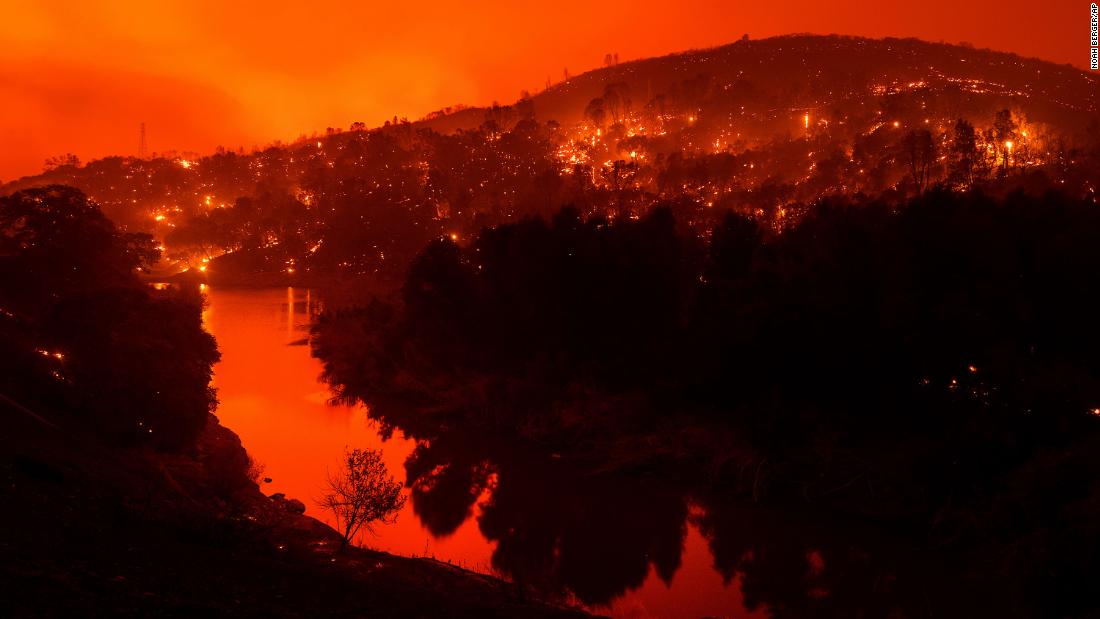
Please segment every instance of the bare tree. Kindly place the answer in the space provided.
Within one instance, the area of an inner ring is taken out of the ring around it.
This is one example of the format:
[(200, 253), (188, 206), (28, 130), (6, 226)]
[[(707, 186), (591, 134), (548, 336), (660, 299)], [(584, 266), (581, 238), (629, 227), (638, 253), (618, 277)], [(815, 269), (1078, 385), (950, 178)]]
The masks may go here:
[(318, 501), (319, 506), (332, 512), (336, 519), (338, 529), (343, 538), (340, 550), (344, 549), (363, 526), (373, 532), (372, 523), (392, 524), (405, 503), (406, 498), (401, 491), (401, 484), (393, 479), (382, 459), (382, 451), (369, 449), (345, 450), (343, 468), (335, 474), (329, 473), (326, 485), (328, 490)]
[(624, 119), (629, 112), (631, 104), (628, 85), (623, 82), (605, 84), (604, 93), (602, 99), (605, 110), (611, 113), (613, 123), (617, 123)]

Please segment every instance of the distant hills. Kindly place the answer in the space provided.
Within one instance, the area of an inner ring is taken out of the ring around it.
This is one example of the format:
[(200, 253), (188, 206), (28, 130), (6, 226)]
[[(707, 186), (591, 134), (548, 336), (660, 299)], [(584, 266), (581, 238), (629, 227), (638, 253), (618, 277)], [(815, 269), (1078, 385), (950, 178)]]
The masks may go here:
[[(538, 121), (579, 122), (586, 103), (601, 94), (606, 83), (624, 82), (635, 95), (635, 103), (645, 104), (655, 96), (669, 92), (702, 74), (723, 89), (753, 93), (777, 108), (813, 107), (820, 109), (863, 98), (881, 88), (877, 94), (919, 83), (933, 91), (963, 94), (992, 106), (1024, 106), (1037, 121), (1075, 123), (1083, 116), (1100, 111), (1100, 77), (1077, 68), (1003, 52), (911, 39), (875, 39), (833, 35), (827, 36), (798, 34), (757, 40), (743, 40), (722, 46), (621, 63), (580, 74), (532, 96), (529, 102)], [(483, 122), (487, 107), (474, 107), (415, 123), (440, 132), (474, 128)]]
[(89, 194), (120, 227), (154, 234), (177, 269), (189, 268), (206, 276), (231, 273), (247, 282), (303, 278), (312, 273), (400, 277), (409, 260), (432, 238), (467, 239), (485, 227), (575, 206), (585, 217), (638, 218), (656, 205), (674, 205), (678, 217), (703, 234), (729, 209), (763, 221), (778, 231), (797, 221), (815, 202), (831, 196), (901, 202), (932, 187), (1002, 193), (1021, 187), (1035, 194), (1053, 190), (1095, 201), (1100, 170), (1100, 77), (1075, 68), (999, 52), (914, 40), (792, 35), (611, 65), (569, 79), (507, 105), (450, 108), (412, 123), (398, 119), (373, 129), (361, 123), (246, 152), (220, 150), (207, 156), (166, 154), (146, 159), (118, 155), (81, 164), (64, 158), (49, 162), (45, 172), (0, 186), (0, 195), (44, 184), (69, 184)]

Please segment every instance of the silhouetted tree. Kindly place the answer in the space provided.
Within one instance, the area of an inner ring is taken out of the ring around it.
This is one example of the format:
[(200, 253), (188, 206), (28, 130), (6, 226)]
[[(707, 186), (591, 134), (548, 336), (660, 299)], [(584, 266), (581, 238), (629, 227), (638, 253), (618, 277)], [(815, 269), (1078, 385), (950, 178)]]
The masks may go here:
[(210, 383), (212, 365), (219, 358), (213, 339), (201, 326), (201, 298), (195, 289), (155, 291), (139, 280), (135, 272), (149, 267), (159, 255), (148, 235), (120, 233), (80, 191), (68, 187), (52, 186), (19, 192), (0, 199), (0, 338), (11, 354), (3, 356), (2, 363), (17, 363), (0, 372), (0, 392), (28, 407), (42, 407), (58, 418), (84, 425), (113, 440), (133, 444), (149, 444), (162, 449), (181, 450), (193, 445), (216, 402)]
[(74, 168), (80, 166), (80, 161), (78, 157), (70, 152), (66, 154), (47, 158), (44, 164), (44, 171), (53, 171), (59, 168), (68, 167)]
[(1017, 134), (1018, 124), (1009, 110), (1004, 109), (997, 112), (994, 119), (992, 130), (993, 139), (995, 144), (995, 148), (1002, 154), (1002, 171), (1006, 170), (1009, 164), (1009, 159), (1013, 147), (1018, 138)]
[(980, 155), (977, 146), (977, 134), (972, 124), (962, 119), (958, 119), (954, 126), (951, 147), (951, 179), (954, 184), (966, 188), (970, 188), (974, 184), (976, 163)]
[(335, 473), (330, 473), (327, 479), (325, 492), (318, 501), (319, 506), (331, 512), (337, 520), (337, 525), (342, 536), (341, 551), (364, 526), (370, 532), (374, 523), (392, 524), (407, 500), (401, 491), (401, 485), (392, 479), (382, 459), (381, 451), (369, 449), (354, 449), (345, 452), (341, 469)]
[(936, 158), (936, 152), (931, 132), (925, 129), (919, 129), (906, 134), (902, 144), (912, 180), (918, 194), (922, 193), (928, 180), (929, 171)]
[(625, 82), (608, 83), (604, 89), (602, 97), (603, 106), (611, 115), (613, 123), (617, 123), (623, 120), (625, 116), (629, 111), (631, 104), (629, 91), (629, 87)]
[[(907, 202), (830, 199), (815, 204), (780, 233), (756, 215), (714, 218), (706, 247), (695, 234), (682, 234), (670, 210), (660, 208), (638, 219), (581, 218), (577, 211), (485, 229), (469, 243), (433, 242), (415, 259), (399, 300), (377, 299), (365, 307), (325, 315), (316, 330), (315, 351), (325, 363), (325, 377), (344, 400), (366, 402), (372, 417), (423, 442), (409, 468), (415, 507), (441, 531), (454, 530), (488, 482), (485, 472), (506, 459), (487, 447), (465, 456), (448, 447), (468, 434), (529, 445), (590, 472), (632, 480), (632, 470), (698, 481), (700, 491), (783, 511), (795, 505), (826, 522), (874, 522), (883, 539), (808, 534), (803, 540), (741, 538), (722, 551), (722, 563), (740, 571), (748, 600), (796, 617), (820, 608), (914, 609), (926, 580), (906, 564), (906, 546), (939, 575), (935, 588), (1029, 615), (1072, 615), (1095, 606), (1088, 583), (1100, 572), (1096, 526), (1088, 517), (1100, 488), (1090, 473), (1100, 443), (1098, 338), (1090, 308), (1100, 301), (1100, 288), (1086, 271), (1100, 259), (1100, 216), (1090, 201), (1013, 195), (1003, 200), (936, 189)], [(486, 510), (483, 527), (502, 543), (494, 563), (525, 583), (559, 586), (571, 572), (554, 564), (558, 526), (537, 517), (547, 504), (526, 515), (500, 475), (498, 511)], [(610, 573), (567, 581), (567, 588), (592, 601), (636, 582), (646, 564), (630, 560)], [(860, 596), (873, 582), (898, 581), (885, 595)], [(720, 545), (724, 525), (712, 520), (703, 533)], [(1002, 590), (1005, 577), (1018, 584), (1009, 595)], [(1005, 557), (1005, 543), (1027, 550)], [(972, 522), (995, 522), (995, 533)], [(836, 596), (815, 597), (824, 587)]]
[(606, 114), (605, 101), (601, 98), (593, 98), (586, 106), (584, 112), (585, 117), (588, 118), (597, 129), (602, 128), (605, 122)]

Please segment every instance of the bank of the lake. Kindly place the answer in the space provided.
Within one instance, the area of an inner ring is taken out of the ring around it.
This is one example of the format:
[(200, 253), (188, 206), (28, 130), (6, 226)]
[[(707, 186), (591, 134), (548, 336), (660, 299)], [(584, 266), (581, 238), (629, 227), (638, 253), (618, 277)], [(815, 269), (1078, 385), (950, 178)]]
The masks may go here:
[[(206, 286), (205, 326), (217, 339), (223, 359), (214, 367), (221, 422), (240, 435), (245, 448), (262, 465), (271, 482), (263, 485), (265, 494), (281, 493), (302, 500), (307, 514), (328, 521), (330, 516), (319, 509), (314, 500), (320, 493), (329, 470), (337, 465), (344, 447), (382, 449), (387, 466), (398, 481), (405, 478), (405, 461), (415, 446), (398, 432), (385, 442), (362, 409), (330, 405), (330, 391), (321, 378), (322, 364), (311, 355), (307, 343), (311, 321), (321, 309), (318, 295), (309, 289), (284, 287), (271, 289)], [(738, 580), (727, 581), (715, 568), (707, 543), (694, 522), (688, 522), (682, 538), (682, 563), (668, 584), (652, 569), (639, 586), (623, 593), (608, 606), (592, 609), (618, 618), (647, 617), (683, 619), (705, 616), (746, 616)], [(409, 501), (394, 525), (379, 526), (375, 532), (362, 535), (358, 542), (366, 547), (408, 557), (426, 557), (490, 575), (495, 544), (486, 539), (480, 528), (481, 505), (477, 501), (453, 535), (434, 536), (416, 511), (415, 501)]]
[(147, 447), (124, 448), (91, 430), (88, 421), (69, 411), (35, 408), (0, 393), (0, 592), (0, 617), (191, 617), (196, 616), (331, 617), (581, 617), (580, 611), (534, 601), (507, 582), (438, 561), (358, 548), (340, 552), (339, 535), (328, 526), (306, 514), (298, 501), (266, 496), (251, 478), (249, 458), (236, 434), (210, 414), (197, 441), (181, 453), (162, 453)]
[(582, 613), (525, 599), (508, 583), (427, 559), (413, 559), (359, 548), (338, 553), (339, 538), (331, 528), (301, 513), (293, 502), (269, 500), (254, 484), (227, 488), (224, 480), (246, 458), (238, 438), (211, 418), (194, 454), (168, 456), (144, 450), (118, 450), (63, 426), (16, 409), (6, 402), (1, 405), (5, 428), (0, 446), (0, 569), (0, 617), (132, 616), (136, 617), (245, 616), (282, 617), (425, 617), (580, 617)]

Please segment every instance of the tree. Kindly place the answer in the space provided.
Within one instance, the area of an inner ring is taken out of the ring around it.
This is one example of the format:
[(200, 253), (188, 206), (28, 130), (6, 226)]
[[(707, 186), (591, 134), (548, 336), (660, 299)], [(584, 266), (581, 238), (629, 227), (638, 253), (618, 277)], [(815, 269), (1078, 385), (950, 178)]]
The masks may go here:
[(590, 119), (596, 128), (602, 128), (606, 117), (605, 103), (602, 98), (593, 98), (586, 106), (584, 113), (586, 118)]
[(1012, 148), (1017, 139), (1017, 131), (1019, 126), (1009, 109), (1003, 109), (996, 113), (993, 125), (993, 134), (995, 141), (995, 147), (1002, 152), (1002, 170), (1007, 169)]
[(963, 119), (958, 119), (954, 128), (954, 134), (951, 146), (953, 158), (951, 166), (951, 181), (968, 188), (973, 184), (975, 167), (978, 156), (977, 135), (972, 124)]
[(604, 108), (611, 114), (613, 123), (617, 123), (624, 119), (629, 111), (631, 104), (628, 85), (623, 82), (609, 83), (605, 86), (602, 99)]
[(326, 484), (328, 490), (318, 502), (319, 506), (332, 512), (337, 522), (337, 526), (343, 538), (340, 550), (344, 549), (363, 526), (369, 531), (373, 531), (372, 523), (377, 522), (392, 524), (407, 500), (401, 491), (401, 484), (394, 481), (382, 459), (382, 451), (369, 449), (354, 449), (345, 452), (343, 467), (337, 474), (329, 474)]
[(19, 191), (0, 199), (0, 292), (5, 293), (5, 310), (26, 309), (29, 315), (37, 315), (55, 306), (61, 296), (105, 288), (138, 285), (133, 271), (147, 269), (160, 257), (149, 235), (121, 233), (103, 214), (97, 205), (75, 188), (57, 185)]
[(931, 133), (926, 128), (908, 132), (903, 141), (903, 148), (913, 181), (918, 194), (922, 193), (928, 179), (930, 168), (935, 159), (935, 148)]
[(80, 161), (78, 157), (71, 153), (66, 153), (68, 154), (50, 157), (45, 160), (44, 167), (44, 171), (47, 172), (64, 167), (79, 167)]
[(68, 424), (82, 424), (118, 444), (150, 446), (167, 451), (180, 451), (193, 447), (217, 401), (210, 386), (211, 367), (219, 357), (214, 339), (202, 329), (202, 298), (196, 288), (154, 290), (139, 279), (135, 271), (147, 269), (159, 256), (150, 236), (120, 232), (86, 196), (77, 189), (57, 185), (20, 191), (0, 199), (0, 296), (3, 306), (0, 340), (0, 393), (39, 410), (48, 409), (65, 416)]

